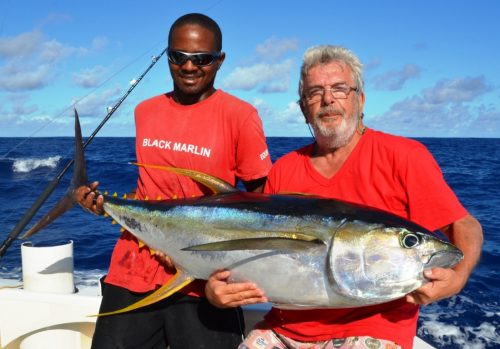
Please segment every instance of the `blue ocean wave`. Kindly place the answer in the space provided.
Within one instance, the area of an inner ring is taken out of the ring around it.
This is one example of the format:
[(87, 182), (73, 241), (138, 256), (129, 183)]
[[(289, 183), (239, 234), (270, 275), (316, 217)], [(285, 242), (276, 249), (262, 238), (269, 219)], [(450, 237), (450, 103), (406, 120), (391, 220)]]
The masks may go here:
[(37, 169), (45, 167), (50, 168), (56, 168), (62, 156), (57, 156), (52, 156), (44, 158), (27, 158), (15, 159), (12, 165), (13, 172), (22, 173), (27, 173)]

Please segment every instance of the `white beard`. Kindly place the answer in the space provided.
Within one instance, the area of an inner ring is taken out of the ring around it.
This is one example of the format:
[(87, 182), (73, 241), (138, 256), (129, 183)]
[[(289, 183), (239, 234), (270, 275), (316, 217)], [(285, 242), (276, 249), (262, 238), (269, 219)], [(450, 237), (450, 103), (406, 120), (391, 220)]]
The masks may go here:
[(317, 142), (329, 149), (338, 149), (348, 144), (354, 135), (359, 121), (359, 107), (356, 102), (356, 105), (352, 115), (346, 118), (345, 112), (342, 112), (340, 117), (342, 118), (341, 123), (335, 127), (322, 123), (320, 116), (321, 111), (314, 116), (313, 117), (311, 123)]

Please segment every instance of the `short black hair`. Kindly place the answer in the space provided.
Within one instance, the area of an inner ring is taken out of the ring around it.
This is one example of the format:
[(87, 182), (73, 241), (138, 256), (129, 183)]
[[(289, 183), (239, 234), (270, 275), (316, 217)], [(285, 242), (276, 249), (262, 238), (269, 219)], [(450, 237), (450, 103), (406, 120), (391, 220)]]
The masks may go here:
[(217, 51), (222, 51), (222, 34), (219, 26), (214, 20), (207, 16), (203, 14), (197, 13), (189, 13), (178, 18), (172, 25), (170, 29), (168, 37), (168, 42), (170, 46), (171, 37), (174, 30), (181, 27), (185, 25), (198, 25), (208, 30), (213, 33), (215, 42), (215, 46)]

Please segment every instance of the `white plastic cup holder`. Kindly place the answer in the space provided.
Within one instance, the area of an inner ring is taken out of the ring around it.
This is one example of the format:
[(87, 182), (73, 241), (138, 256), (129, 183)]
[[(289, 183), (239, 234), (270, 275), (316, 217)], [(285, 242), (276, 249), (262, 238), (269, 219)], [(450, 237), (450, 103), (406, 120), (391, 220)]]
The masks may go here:
[(75, 292), (74, 278), (73, 271), (74, 267), (73, 260), (73, 240), (66, 243), (52, 246), (37, 246), (30, 242), (24, 242), (21, 246), (22, 268), (22, 273), (24, 289), (28, 291), (47, 293), (69, 294)]

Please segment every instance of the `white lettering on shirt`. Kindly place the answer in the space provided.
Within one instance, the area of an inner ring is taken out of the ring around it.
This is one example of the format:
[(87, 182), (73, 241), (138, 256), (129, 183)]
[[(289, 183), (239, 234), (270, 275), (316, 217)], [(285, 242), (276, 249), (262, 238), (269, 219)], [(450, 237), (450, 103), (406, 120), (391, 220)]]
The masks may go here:
[(269, 155), (269, 152), (267, 148), (265, 151), (260, 154), (260, 159), (263, 160)]
[(144, 138), (142, 142), (142, 147), (152, 147), (161, 149), (170, 150), (189, 153), (205, 157), (210, 158), (211, 153), (211, 149), (203, 147), (197, 145), (189, 144), (178, 142), (173, 142), (168, 140), (160, 139), (161, 140), (156, 139)]

